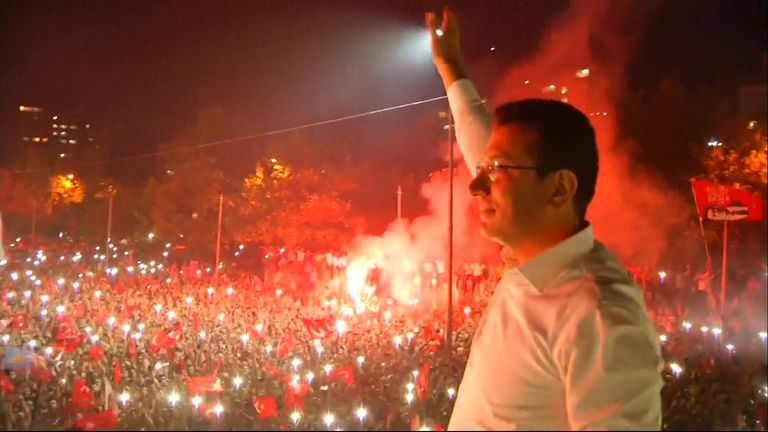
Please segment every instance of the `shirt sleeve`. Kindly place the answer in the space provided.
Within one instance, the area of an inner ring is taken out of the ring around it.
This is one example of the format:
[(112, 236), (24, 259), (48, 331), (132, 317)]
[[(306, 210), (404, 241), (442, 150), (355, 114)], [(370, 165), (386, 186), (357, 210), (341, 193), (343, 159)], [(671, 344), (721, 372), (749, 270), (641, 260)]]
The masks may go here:
[(567, 347), (557, 357), (565, 388), (567, 413), (572, 430), (660, 430), (662, 418), (660, 393), (663, 383), (660, 373), (663, 366), (657, 337), (645, 314), (630, 311), (623, 307), (609, 306), (597, 308), (572, 324), (571, 333), (573, 337)]
[(460, 150), (466, 163), (473, 176), (475, 175), (476, 167), (481, 158), (490, 138), (491, 132), (491, 116), (485, 104), (478, 94), (472, 82), (467, 79), (460, 79), (451, 84), (447, 90), (448, 101), (454, 118), (456, 139)]

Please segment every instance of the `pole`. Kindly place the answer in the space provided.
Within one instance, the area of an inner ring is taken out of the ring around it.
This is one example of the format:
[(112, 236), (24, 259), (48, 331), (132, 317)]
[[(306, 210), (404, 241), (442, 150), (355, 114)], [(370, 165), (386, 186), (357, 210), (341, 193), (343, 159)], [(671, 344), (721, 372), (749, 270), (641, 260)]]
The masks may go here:
[(452, 353), (453, 312), (453, 218), (453, 206), (454, 166), (454, 157), (452, 133), (452, 114), (449, 106), (448, 113), (448, 133), (449, 155), (449, 192), (448, 233), (448, 261), (447, 265), (448, 281), (448, 309), (446, 339), (446, 347), (449, 358)]
[(114, 193), (110, 193), (109, 197), (108, 210), (107, 226), (106, 247), (106, 262), (108, 263), (110, 258), (111, 252), (110, 246), (111, 242), (112, 219), (113, 211), (113, 205)]
[(216, 253), (215, 268), (215, 275), (218, 276), (220, 258), (221, 238), (222, 215), (223, 211), (223, 194), (220, 194), (219, 199), (219, 208), (218, 219), (217, 238)]
[(32, 223), (32, 234), (31, 232), (32, 240), (32, 245), (34, 249), (36, 246), (36, 201), (33, 200), (33, 204)]
[(398, 222), (401, 221), (402, 217), (402, 189), (400, 185), (398, 185), (397, 192), (397, 218)]
[(706, 267), (709, 272), (711, 268), (711, 259), (703, 225), (703, 218), (698, 215), (699, 211), (699, 205), (697, 200), (695, 191), (692, 180), (691, 183), (695, 207), (697, 211), (698, 218), (702, 240), (704, 244), (706, 260)]
[(722, 256), (721, 279), (720, 308), (721, 328), (724, 328), (725, 298), (726, 299), (727, 262), (727, 220), (723, 220), (723, 237), (722, 244), (723, 242)]

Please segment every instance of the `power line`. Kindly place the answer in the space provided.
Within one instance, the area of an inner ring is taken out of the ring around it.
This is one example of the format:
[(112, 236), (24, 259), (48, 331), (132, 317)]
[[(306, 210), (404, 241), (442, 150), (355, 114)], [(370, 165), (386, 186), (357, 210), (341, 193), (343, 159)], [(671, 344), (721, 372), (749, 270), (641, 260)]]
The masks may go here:
[[(71, 165), (71, 168), (94, 166), (119, 162), (129, 161), (152, 157), (178, 152), (195, 150), (217, 146), (269, 136), (275, 135), (331, 124), (386, 112), (410, 107), (442, 100), (447, 98), (447, 96), (440, 96), (432, 98), (374, 110), (327, 120), (315, 122), (287, 128), (263, 132), (222, 140), (208, 142), (186, 147), (179, 147), (112, 159), (87, 162)], [(9, 171), (12, 174), (25, 174), (49, 171), (54, 170), (58, 168), (47, 167), (38, 169)]]

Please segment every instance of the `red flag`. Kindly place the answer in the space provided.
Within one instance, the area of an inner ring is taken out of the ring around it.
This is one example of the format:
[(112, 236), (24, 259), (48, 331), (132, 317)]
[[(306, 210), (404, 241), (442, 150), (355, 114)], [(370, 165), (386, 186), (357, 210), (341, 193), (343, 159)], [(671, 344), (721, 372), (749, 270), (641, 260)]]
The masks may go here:
[(277, 416), (277, 402), (275, 396), (263, 396), (259, 397), (253, 397), (252, 403), (259, 416), (261, 420)]
[(8, 376), (4, 373), (0, 373), (0, 394), (4, 395), (9, 394), (13, 394), (15, 389), (14, 385)]
[(135, 340), (131, 337), (128, 342), (128, 352), (131, 357), (135, 359), (137, 352)]
[(157, 353), (161, 351), (170, 351), (176, 343), (177, 339), (172, 336), (173, 332), (166, 330), (158, 330), (152, 337), (150, 341), (150, 351), (153, 353)]
[(328, 376), (329, 380), (336, 380), (346, 384), (346, 385), (350, 387), (354, 387), (355, 383), (355, 379), (354, 368), (351, 364), (346, 366), (340, 367), (332, 370)]
[(277, 354), (278, 358), (282, 358), (288, 355), (289, 352), (293, 349), (294, 345), (294, 340), (290, 332), (287, 332), (281, 339), (278, 347)]
[(13, 315), (10, 324), (10, 329), (13, 331), (17, 331), (22, 332), (26, 331), (29, 327), (29, 318), (28, 314), (24, 313), (18, 313)]
[(118, 425), (118, 420), (113, 410), (109, 410), (93, 414), (87, 415), (76, 421), (75, 425), (78, 429), (86, 431), (107, 430), (116, 430)]
[(114, 364), (113, 371), (113, 381), (117, 387), (118, 385), (119, 387), (121, 380), (121, 364), (119, 360), (116, 360)]
[(332, 316), (329, 317), (318, 319), (301, 318), (302, 321), (307, 331), (312, 338), (323, 339), (333, 335), (334, 333), (335, 322)]
[(265, 361), (263, 367), (273, 378), (280, 379), (284, 376), (281, 370), (272, 364), (268, 362)]
[(294, 408), (301, 411), (304, 410), (304, 398), (310, 390), (309, 386), (305, 383), (299, 380), (298, 381), (286, 380), (286, 391), (285, 400), (284, 400), (286, 408)]
[(428, 390), (429, 374), (429, 364), (426, 362), (422, 364), (420, 370), (416, 380), (417, 394), (417, 398), (422, 401), (427, 395)]
[(200, 405), (199, 409), (199, 413), (205, 417), (210, 421), (214, 421), (217, 420), (217, 415), (215, 409), (217, 402), (212, 402), (206, 403)]
[(104, 354), (103, 350), (100, 345), (96, 344), (95, 344), (90, 347), (88, 351), (90, 356), (91, 356), (92, 360), (97, 362), (101, 360), (103, 358)]
[(49, 370), (43, 366), (36, 366), (31, 369), (32, 376), (35, 380), (41, 383), (46, 383), (50, 381), (53, 377), (53, 373)]
[(74, 378), (69, 405), (70, 409), (77, 411), (84, 411), (94, 406), (98, 405), (91, 391), (83, 378)]
[(74, 352), (82, 343), (84, 339), (84, 335), (75, 335), (71, 333), (67, 335), (61, 334), (57, 336), (57, 339), (54, 344), (54, 348), (58, 351), (63, 351), (69, 353)]
[(213, 376), (200, 376), (196, 377), (188, 377), (187, 382), (188, 394), (199, 395), (207, 392), (214, 393), (222, 393), (224, 390), (219, 380)]
[(702, 218), (707, 217), (711, 219), (727, 216), (733, 216), (733, 220), (741, 219), (749, 221), (757, 221), (763, 218), (763, 202), (760, 197), (744, 189), (712, 183), (701, 180), (691, 180), (698, 216)]

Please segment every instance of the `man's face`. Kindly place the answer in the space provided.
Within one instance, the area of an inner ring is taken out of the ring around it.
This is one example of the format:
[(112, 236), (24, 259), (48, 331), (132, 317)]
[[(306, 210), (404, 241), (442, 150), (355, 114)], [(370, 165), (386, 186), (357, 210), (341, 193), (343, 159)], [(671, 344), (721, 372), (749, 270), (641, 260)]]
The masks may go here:
[[(491, 169), (491, 176), (480, 171), (469, 187), (478, 200), (482, 229), (486, 236), (504, 245), (512, 248), (535, 235), (542, 223), (542, 218), (550, 193), (547, 183), (541, 179), (535, 170), (497, 167)], [(510, 124), (498, 127), (494, 126), (489, 144), (479, 165), (491, 166), (495, 165), (521, 167), (535, 167), (535, 163), (527, 150), (535, 147), (538, 135), (534, 129), (521, 124)]]

